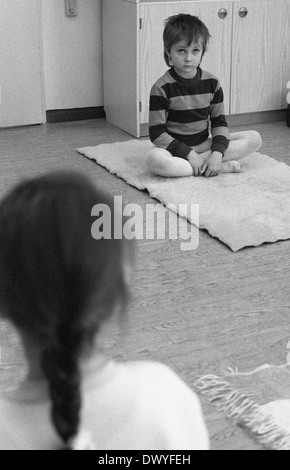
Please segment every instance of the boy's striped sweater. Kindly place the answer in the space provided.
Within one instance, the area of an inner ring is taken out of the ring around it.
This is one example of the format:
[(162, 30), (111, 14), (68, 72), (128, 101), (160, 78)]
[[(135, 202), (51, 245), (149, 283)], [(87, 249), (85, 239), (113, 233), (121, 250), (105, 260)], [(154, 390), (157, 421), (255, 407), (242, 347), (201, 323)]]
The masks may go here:
[(224, 154), (229, 144), (229, 132), (224, 109), (224, 95), (218, 79), (213, 75), (198, 68), (196, 77), (192, 79), (186, 79), (179, 76), (172, 67), (155, 84), (151, 89), (150, 102), (149, 132), (151, 141), (158, 147), (168, 150), (172, 155), (186, 159), (193, 147), (205, 142), (208, 138), (210, 129), (213, 138), (212, 151), (218, 151)]

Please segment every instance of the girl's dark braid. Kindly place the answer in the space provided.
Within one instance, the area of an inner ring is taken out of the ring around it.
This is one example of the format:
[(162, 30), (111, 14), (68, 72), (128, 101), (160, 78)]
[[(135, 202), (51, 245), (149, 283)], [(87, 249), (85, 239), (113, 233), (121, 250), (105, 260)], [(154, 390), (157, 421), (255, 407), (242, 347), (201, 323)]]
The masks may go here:
[[(79, 368), (80, 342), (73, 331), (68, 331), (67, 325), (60, 329), (58, 337), (59, 343), (44, 351), (42, 359), (42, 365), (44, 373), (48, 381), (52, 403), (52, 419), (58, 433), (65, 443), (69, 446), (69, 441), (78, 434), (80, 420), (81, 400), (80, 385), (81, 381)], [(68, 329), (73, 330), (73, 328)]]

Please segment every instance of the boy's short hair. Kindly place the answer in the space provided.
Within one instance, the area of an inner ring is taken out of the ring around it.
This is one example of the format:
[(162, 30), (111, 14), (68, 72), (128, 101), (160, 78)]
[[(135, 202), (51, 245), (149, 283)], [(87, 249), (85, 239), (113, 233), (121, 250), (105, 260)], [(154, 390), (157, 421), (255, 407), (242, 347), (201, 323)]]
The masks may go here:
[(188, 41), (189, 46), (195, 39), (197, 42), (202, 38), (203, 54), (206, 52), (209, 40), (211, 36), (207, 27), (198, 17), (187, 14), (179, 14), (169, 17), (165, 22), (165, 27), (163, 36), (164, 44), (164, 56), (166, 64), (170, 67), (169, 59), (168, 54), (172, 46), (180, 41), (184, 39)]

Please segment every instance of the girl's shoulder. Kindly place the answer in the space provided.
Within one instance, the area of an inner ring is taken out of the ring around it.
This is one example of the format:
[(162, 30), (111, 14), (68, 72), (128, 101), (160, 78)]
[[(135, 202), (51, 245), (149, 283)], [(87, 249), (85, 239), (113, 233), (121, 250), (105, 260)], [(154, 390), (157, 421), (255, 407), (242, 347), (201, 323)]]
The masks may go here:
[(173, 369), (162, 363), (151, 361), (133, 362), (127, 362), (126, 367), (129, 374), (140, 386), (145, 391), (150, 391), (150, 393), (159, 393), (166, 390), (167, 394), (169, 393), (173, 398), (180, 395), (184, 397), (189, 401), (199, 403), (199, 400), (195, 394), (190, 388), (177, 374)]
[(131, 362), (127, 364), (127, 369), (136, 386), (136, 391), (143, 408), (146, 417), (158, 424), (159, 433), (164, 436), (164, 438), (167, 443), (166, 449), (189, 449), (208, 450), (210, 446), (208, 435), (199, 398), (189, 386), (169, 367), (163, 364), (155, 362)]
[(149, 361), (129, 361), (124, 364), (130, 374), (140, 376), (141, 378), (146, 376), (147, 380), (149, 375), (149, 377), (154, 380), (157, 378), (162, 377), (161, 382), (164, 378), (170, 379), (178, 377), (172, 369), (168, 366), (162, 363), (148, 360)]

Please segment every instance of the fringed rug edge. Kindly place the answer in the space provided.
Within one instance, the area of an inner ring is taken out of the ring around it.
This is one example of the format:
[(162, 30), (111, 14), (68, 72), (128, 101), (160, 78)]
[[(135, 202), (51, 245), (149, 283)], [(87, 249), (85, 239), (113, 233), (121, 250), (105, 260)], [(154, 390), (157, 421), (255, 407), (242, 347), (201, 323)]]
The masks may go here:
[(267, 450), (278, 450), (282, 451), (290, 450), (290, 436), (279, 424), (273, 416), (266, 414), (258, 404), (250, 397), (250, 393), (240, 390), (235, 389), (232, 385), (221, 377), (213, 375), (208, 375), (199, 378), (194, 382), (194, 387), (198, 393), (202, 395), (221, 412), (227, 417), (231, 419), (238, 425), (244, 429), (258, 442)]

